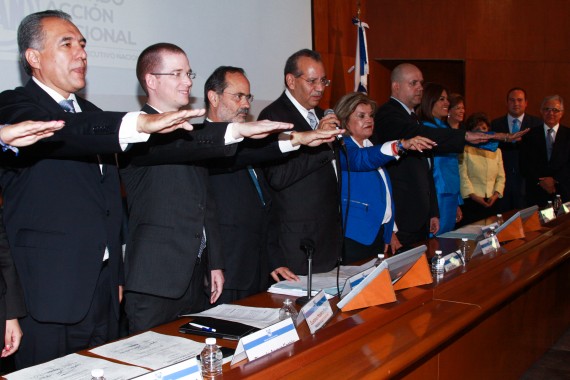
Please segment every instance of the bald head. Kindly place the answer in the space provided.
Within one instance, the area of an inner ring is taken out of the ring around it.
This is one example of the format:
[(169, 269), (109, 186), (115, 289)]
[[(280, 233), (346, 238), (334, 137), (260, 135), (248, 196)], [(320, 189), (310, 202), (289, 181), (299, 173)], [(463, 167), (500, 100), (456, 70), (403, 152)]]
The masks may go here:
[(414, 65), (407, 63), (403, 63), (394, 68), (391, 74), (391, 96), (399, 100), (409, 108), (412, 109), (421, 103), (421, 100), (423, 92), (423, 76), (420, 70)]

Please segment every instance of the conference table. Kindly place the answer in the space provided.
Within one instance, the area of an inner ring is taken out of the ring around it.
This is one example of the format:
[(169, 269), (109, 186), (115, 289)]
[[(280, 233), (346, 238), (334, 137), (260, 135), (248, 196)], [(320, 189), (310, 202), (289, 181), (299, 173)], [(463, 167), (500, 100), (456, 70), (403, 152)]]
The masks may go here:
[[(443, 279), (428, 285), (410, 288), (397, 292), (397, 301), (350, 312), (340, 312), (322, 329), (311, 335), (305, 322), (297, 327), (300, 341), (251, 362), (244, 361), (232, 366), (224, 365), (223, 379), (257, 379), (279, 378), (294, 379), (377, 379), (381, 378), (432, 379), (518, 379), (570, 326), (570, 215), (563, 215), (536, 231), (527, 233), (525, 238), (506, 242), (496, 254), (477, 255), (466, 266), (446, 273)], [(237, 302), (246, 306), (280, 307), (287, 296), (264, 293)], [(428, 241), (428, 256), (431, 257), (436, 249), (442, 249), (446, 253), (456, 249), (458, 240), (434, 238)], [(203, 337), (179, 334), (178, 327), (191, 318), (183, 319), (152, 329), (157, 332), (189, 337), (200, 341)], [(223, 346), (235, 347), (236, 342), (220, 341)], [(334, 311), (337, 298), (330, 300)], [(484, 223), (493, 222), (492, 217)]]
[[(466, 265), (446, 273), (444, 278), (429, 284), (396, 291), (396, 302), (345, 312), (337, 312), (324, 328), (311, 335), (305, 322), (296, 327), (301, 340), (254, 361), (243, 361), (233, 366), (224, 364), (223, 379), (380, 379), (385, 378), (428, 379), (518, 379), (570, 326), (570, 213), (544, 225), (540, 230), (526, 233), (526, 237), (503, 244), (498, 252), (474, 257)], [(265, 292), (236, 302), (241, 305), (280, 308), (286, 296)], [(204, 341), (204, 337), (178, 333), (178, 327), (192, 318), (183, 318), (151, 330), (156, 332)], [(447, 253), (457, 248), (459, 240), (435, 238), (427, 241), (429, 259), (437, 248)], [(236, 348), (236, 341), (217, 340), (219, 345)], [(338, 299), (334, 298), (329, 301), (335, 312)], [(484, 224), (494, 222), (490, 217)]]

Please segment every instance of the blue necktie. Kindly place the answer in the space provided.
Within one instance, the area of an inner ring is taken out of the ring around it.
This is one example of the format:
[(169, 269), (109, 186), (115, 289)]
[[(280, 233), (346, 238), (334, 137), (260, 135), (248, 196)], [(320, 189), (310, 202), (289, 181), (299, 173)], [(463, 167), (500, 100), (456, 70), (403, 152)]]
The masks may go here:
[(313, 113), (309, 111), (309, 112), (307, 117), (310, 125), (313, 130), (316, 129), (317, 125), (318, 125), (318, 121), (316, 117)]
[(248, 166), (248, 171), (251, 178), (257, 191), (258, 195), (263, 206), (265, 206), (265, 202), (263, 196), (259, 182), (259, 181), (255, 172), (255, 171), (252, 166)]
[(512, 124), (512, 133), (516, 133), (520, 131), (519, 119), (513, 119)]
[(59, 104), (64, 111), (67, 112), (72, 113), (76, 113), (73, 103), (73, 100), (63, 100), (59, 102)]
[(547, 155), (548, 161), (550, 161), (552, 153), (554, 142), (554, 130), (553, 128), (549, 128), (547, 131), (546, 145), (547, 149)]

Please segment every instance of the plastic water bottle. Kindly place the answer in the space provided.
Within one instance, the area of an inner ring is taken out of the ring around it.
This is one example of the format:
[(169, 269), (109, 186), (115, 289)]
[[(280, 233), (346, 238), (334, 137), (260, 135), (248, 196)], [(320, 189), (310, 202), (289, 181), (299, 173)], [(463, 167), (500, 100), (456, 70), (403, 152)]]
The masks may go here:
[(445, 261), (443, 257), (442, 252), (441, 250), (436, 250), (435, 253), (434, 257), (432, 259), (432, 274), (438, 278), (439, 278), (443, 277), (445, 270)]
[(553, 202), (549, 200), (547, 203), (547, 209), (553, 208)]
[(560, 194), (556, 194), (556, 198), (554, 199), (553, 208), (554, 206), (554, 211), (555, 215), (557, 215), (559, 211), (562, 206), (562, 200)]
[(461, 239), (460, 248), (460, 254), (462, 261), (463, 265), (465, 266), (468, 261), (469, 261), (471, 257), (470, 256), (468, 240), (467, 238), (463, 238)]
[(502, 214), (498, 214), (496, 215), (497, 219), (496, 221), (499, 226), (501, 226), (504, 222), (504, 220)]
[(206, 345), (202, 351), (200, 357), (202, 368), (202, 374), (203, 378), (208, 379), (212, 379), (217, 376), (222, 374), (223, 355), (220, 349), (216, 343), (216, 338), (207, 338), (205, 341)]
[(292, 299), (286, 299), (284, 300), (283, 305), (279, 311), (279, 320), (282, 321), (287, 319), (288, 318), (292, 318), (294, 324), (296, 324), (298, 313), (293, 304), (291, 300)]
[(105, 380), (104, 374), (104, 370), (102, 369), (93, 369), (91, 372), (91, 379), (94, 380)]
[(493, 252), (495, 253), (498, 251), (498, 247), (496, 245), (496, 236), (495, 227), (493, 226), (490, 227), (489, 239), (492, 239)]

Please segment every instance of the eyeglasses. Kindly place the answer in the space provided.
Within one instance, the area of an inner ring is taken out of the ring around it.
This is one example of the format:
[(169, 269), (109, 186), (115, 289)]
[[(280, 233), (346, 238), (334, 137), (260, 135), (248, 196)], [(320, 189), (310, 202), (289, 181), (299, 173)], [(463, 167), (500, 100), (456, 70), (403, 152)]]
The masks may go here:
[(248, 103), (252, 103), (254, 99), (254, 97), (252, 94), (236, 93), (232, 93), (226, 92), (224, 91), (223, 93), (227, 94), (232, 96), (236, 102), (240, 102), (244, 100), (243, 99), (247, 100)]
[(159, 75), (170, 76), (174, 77), (179, 80), (183, 78), (184, 75), (190, 79), (195, 79), (196, 75), (196, 73), (191, 71), (187, 72), (175, 71), (176, 72), (166, 73), (149, 73), (152, 75)]
[(550, 113), (557, 114), (563, 111), (563, 108), (562, 110), (557, 108), (544, 108), (541, 110), (545, 113)]
[(304, 78), (300, 75), (296, 77), (304, 80), (312, 86), (314, 87), (315, 86), (318, 84), (320, 84), (324, 86), (324, 87), (328, 87), (331, 83), (331, 80), (328, 79), (324, 77), (319, 79), (320, 78), (308, 79)]

